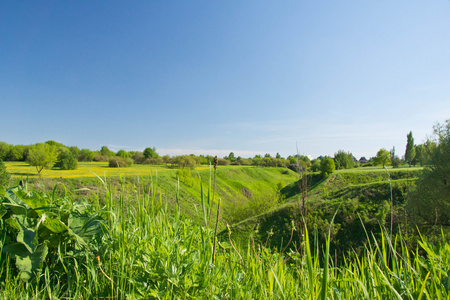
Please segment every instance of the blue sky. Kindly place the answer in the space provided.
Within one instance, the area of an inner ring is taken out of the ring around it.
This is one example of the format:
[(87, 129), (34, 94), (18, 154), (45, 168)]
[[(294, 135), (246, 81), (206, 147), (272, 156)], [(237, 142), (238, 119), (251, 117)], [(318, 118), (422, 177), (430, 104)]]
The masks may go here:
[(333, 154), (340, 149), (352, 152), (357, 158), (374, 156), (379, 149), (396, 147), (397, 154), (404, 155), (407, 133), (411, 130), (417, 144), (432, 133), (432, 125), (450, 118), (450, 1), (303, 1), (9, 1), (0, 1), (0, 140), (12, 144), (32, 144), (53, 139), (69, 146), (99, 150), (104, 144), (113, 150), (142, 150), (146, 147), (155, 147), (160, 154), (206, 154), (223, 156), (231, 151), (244, 157), (268, 153), (286, 156), (298, 152), (314, 157)]

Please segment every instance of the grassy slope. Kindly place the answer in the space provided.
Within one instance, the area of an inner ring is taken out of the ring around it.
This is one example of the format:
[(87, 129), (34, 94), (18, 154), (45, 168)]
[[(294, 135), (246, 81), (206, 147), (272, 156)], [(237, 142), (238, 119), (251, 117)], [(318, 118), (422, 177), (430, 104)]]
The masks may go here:
[[(352, 170), (340, 170), (323, 179), (320, 174), (313, 174), (308, 179), (309, 191), (307, 200), (308, 214), (307, 220), (310, 230), (317, 233), (319, 239), (323, 239), (322, 235), (328, 233), (329, 223), (337, 209), (334, 230), (334, 246), (345, 251), (352, 247), (358, 248), (366, 238), (361, 222), (361, 220), (368, 231), (379, 231), (379, 225), (389, 225), (390, 217), (390, 188), (387, 174), (385, 169), (377, 168), (366, 169), (361, 168)], [(269, 245), (282, 249), (287, 243), (292, 233), (292, 220), (299, 224), (301, 219), (298, 182), (286, 186), (281, 192), (286, 196), (286, 202), (270, 212), (252, 217), (231, 227), (233, 238), (244, 244), (253, 233), (256, 243), (266, 243), (267, 239)], [(399, 224), (404, 216), (398, 204), (404, 203), (407, 190), (414, 182), (420, 173), (421, 168), (402, 168), (400, 169), (389, 169), (392, 184), (394, 204), (397, 208), (394, 215), (394, 224)], [(295, 230), (292, 241), (300, 241), (299, 231)], [(221, 232), (221, 239), (227, 239), (227, 232)], [(269, 233), (274, 234), (268, 239)]]
[[(19, 180), (27, 179), (30, 183), (44, 190), (51, 190), (57, 182), (63, 183), (74, 197), (94, 198), (98, 197), (103, 198), (105, 194), (101, 181), (96, 175), (113, 184), (109, 185), (119, 193), (119, 178), (122, 177), (123, 188), (131, 206), (135, 204), (133, 198), (135, 191), (149, 191), (151, 186), (157, 186), (157, 192), (163, 201), (168, 201), (170, 210), (175, 208), (177, 190), (179, 195), (181, 211), (198, 223), (204, 223), (201, 206), (200, 178), (202, 183), (206, 200), (210, 188), (210, 199), (212, 195), (214, 169), (207, 166), (200, 166), (191, 171), (191, 180), (181, 180), (178, 188), (177, 173), (178, 169), (163, 166), (135, 165), (133, 167), (120, 169), (107, 167), (107, 163), (98, 162), (80, 163), (78, 169), (73, 171), (49, 170), (43, 170), (39, 178), (34, 168), (25, 163), (17, 162), (6, 162), (7, 169), (13, 176), (14, 184), (18, 184)], [(222, 209), (221, 215), (231, 214), (238, 204), (255, 199), (263, 201), (265, 197), (271, 197), (277, 194), (280, 188), (290, 185), (298, 179), (298, 175), (289, 169), (281, 168), (264, 168), (245, 166), (219, 166), (217, 170), (215, 202), (212, 210), (216, 211), (218, 199), (222, 199), (221, 205)], [(224, 229), (226, 216), (222, 218), (218, 229)], [(64, 192), (63, 186), (57, 186), (58, 191)], [(86, 187), (92, 191), (85, 191)]]

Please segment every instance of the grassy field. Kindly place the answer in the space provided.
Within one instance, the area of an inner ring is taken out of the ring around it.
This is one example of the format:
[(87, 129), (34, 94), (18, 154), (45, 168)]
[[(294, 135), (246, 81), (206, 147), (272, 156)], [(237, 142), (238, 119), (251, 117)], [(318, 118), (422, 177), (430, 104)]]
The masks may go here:
[[(29, 176), (29, 177), (56, 178), (73, 178), (92, 177), (96, 177), (95, 174), (101, 177), (108, 176), (106, 177), (119, 176), (145, 176), (159, 174), (167, 172), (176, 172), (176, 169), (163, 165), (154, 165), (134, 164), (133, 166), (125, 168), (112, 168), (108, 166), (108, 162), (79, 162), (77, 170), (60, 170), (55, 168), (50, 170), (45, 169), (38, 175), (35, 167), (25, 162), (5, 162), (6, 169), (12, 176), (21, 177)], [(204, 170), (208, 170), (210, 166), (200, 166), (194, 169), (199, 171)]]

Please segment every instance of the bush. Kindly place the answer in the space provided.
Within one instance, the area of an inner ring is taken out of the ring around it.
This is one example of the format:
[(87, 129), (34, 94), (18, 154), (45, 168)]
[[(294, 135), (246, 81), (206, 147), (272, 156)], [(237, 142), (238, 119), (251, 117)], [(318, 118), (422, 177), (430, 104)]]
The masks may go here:
[(73, 170), (77, 169), (77, 162), (78, 164), (76, 157), (70, 151), (66, 150), (62, 150), (59, 154), (55, 166), (61, 169), (62, 170)]
[(128, 167), (133, 165), (133, 163), (132, 159), (128, 158), (125, 158), (116, 156), (109, 159), (109, 167)]
[(326, 176), (334, 172), (335, 168), (335, 165), (334, 160), (328, 157), (328, 158), (323, 159), (321, 162), (321, 173), (325, 176)]
[(178, 165), (178, 167), (183, 168), (194, 168), (196, 164), (196, 162), (194, 158), (188, 155), (183, 155), (181, 156), (177, 156), (173, 158), (173, 162), (171, 163)]
[(134, 162), (134, 163), (139, 164), (143, 164), (146, 159), (144, 155), (141, 151), (136, 151), (138, 152), (135, 152), (133, 156), (132, 157), (132, 158)]
[(4, 161), (0, 160), (0, 186), (8, 187), (7, 186), (10, 178), (10, 174), (7, 172), (6, 167), (3, 162)]
[(106, 156), (104, 156), (100, 154), (95, 154), (93, 160), (95, 162), (105, 162), (109, 161), (109, 158)]
[(224, 165), (222, 166), (230, 165), (231, 162), (229, 160), (223, 159), (219, 159), (218, 162), (219, 165)]
[(185, 168), (178, 170), (176, 174), (178, 175), (177, 176), (180, 181), (181, 182), (190, 187), (193, 187), (195, 184), (195, 178), (193, 177), (191, 172), (190, 169)]

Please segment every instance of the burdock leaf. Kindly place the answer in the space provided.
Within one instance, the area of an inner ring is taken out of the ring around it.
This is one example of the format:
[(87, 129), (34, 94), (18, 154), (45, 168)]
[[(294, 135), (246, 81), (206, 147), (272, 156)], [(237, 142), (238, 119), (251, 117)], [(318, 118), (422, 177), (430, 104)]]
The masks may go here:
[(30, 253), (34, 253), (38, 245), (38, 241), (37, 232), (34, 230), (25, 226), (19, 222), (19, 226), (20, 226), (19, 232), (17, 236), (17, 242), (18, 242), (24, 245)]
[(17, 254), (15, 255), (16, 259), (16, 265), (20, 272), (20, 277), (22, 281), (27, 281), (35, 277), (36, 273), (41, 269), (42, 264), (46, 257), (48, 252), (48, 248), (46, 244), (43, 244), (38, 247), (34, 253), (26, 255), (21, 255)]
[(42, 222), (43, 225), (51, 231), (55, 233), (58, 233), (63, 232), (68, 230), (68, 227), (60, 220), (58, 215), (52, 212), (47, 212), (43, 213), (41, 218)]

